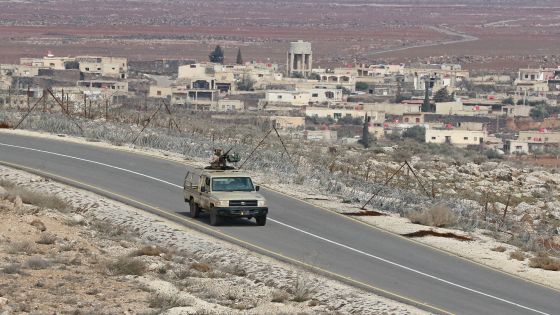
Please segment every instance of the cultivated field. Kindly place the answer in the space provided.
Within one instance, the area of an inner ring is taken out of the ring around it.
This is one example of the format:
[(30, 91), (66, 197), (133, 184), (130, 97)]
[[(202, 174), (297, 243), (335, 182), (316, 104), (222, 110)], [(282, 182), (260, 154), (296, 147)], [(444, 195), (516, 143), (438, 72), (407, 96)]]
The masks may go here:
[(312, 0), (304, 2), (287, 0), (277, 1), (254, 0), (218, 1), (205, 2), (186, 0), (143, 0), (131, 2), (115, 1), (48, 0), (44, 1), (1, 1), (0, 24), (0, 62), (16, 62), (21, 57), (44, 55), (49, 49), (56, 55), (96, 54), (129, 56), (134, 60), (170, 58), (205, 60), (211, 48), (218, 43), (226, 48), (226, 61), (233, 61), (237, 47), (242, 47), (245, 60), (284, 62), (286, 47), (290, 41), (301, 39), (313, 41), (316, 63), (324, 67), (344, 65), (353, 62), (400, 62), (435, 59), (461, 62), (471, 68), (498, 68), (557, 63), (556, 51), (560, 44), (558, 33), (560, 6), (555, 6), (553, 1), (539, 0), (526, 4), (522, 1), (509, 1), (505, 3), (489, 4), (485, 1), (451, 1), (447, 0), (425, 1), (339, 1)]

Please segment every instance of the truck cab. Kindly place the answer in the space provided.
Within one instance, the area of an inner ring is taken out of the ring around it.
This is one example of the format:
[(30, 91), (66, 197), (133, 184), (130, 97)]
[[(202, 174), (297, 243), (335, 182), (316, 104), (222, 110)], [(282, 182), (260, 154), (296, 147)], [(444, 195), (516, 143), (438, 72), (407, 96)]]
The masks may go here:
[(268, 206), (266, 200), (262, 195), (258, 193), (259, 187), (254, 184), (250, 175), (240, 171), (228, 169), (229, 170), (204, 169), (199, 172), (188, 172), (185, 178), (184, 185), (184, 200), (189, 203), (190, 216), (194, 218), (198, 217), (202, 211), (209, 213), (211, 225), (220, 225), (225, 218), (255, 218), (258, 226), (265, 226), (268, 212)]

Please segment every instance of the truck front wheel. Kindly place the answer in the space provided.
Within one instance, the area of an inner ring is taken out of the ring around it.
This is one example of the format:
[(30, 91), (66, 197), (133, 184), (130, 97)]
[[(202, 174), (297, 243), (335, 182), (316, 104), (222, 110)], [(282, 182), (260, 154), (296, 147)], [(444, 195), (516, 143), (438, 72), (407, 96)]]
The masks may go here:
[(258, 216), (256, 217), (256, 221), (257, 225), (261, 226), (265, 226), (267, 217), (266, 216), (266, 215), (262, 216)]
[(222, 223), (222, 217), (216, 213), (216, 212), (212, 206), (210, 210), (209, 209), (210, 217), (210, 225), (215, 226), (221, 225)]
[(194, 202), (194, 199), (190, 199), (189, 203), (190, 213), (190, 217), (193, 218), (198, 218), (200, 213), (200, 209), (198, 205)]

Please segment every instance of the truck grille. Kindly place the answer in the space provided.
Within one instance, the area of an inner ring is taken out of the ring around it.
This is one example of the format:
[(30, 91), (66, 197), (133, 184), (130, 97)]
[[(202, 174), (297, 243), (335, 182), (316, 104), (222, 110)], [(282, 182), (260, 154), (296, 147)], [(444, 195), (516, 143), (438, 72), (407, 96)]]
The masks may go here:
[(229, 205), (232, 206), (257, 206), (258, 204), (257, 200), (230, 200)]

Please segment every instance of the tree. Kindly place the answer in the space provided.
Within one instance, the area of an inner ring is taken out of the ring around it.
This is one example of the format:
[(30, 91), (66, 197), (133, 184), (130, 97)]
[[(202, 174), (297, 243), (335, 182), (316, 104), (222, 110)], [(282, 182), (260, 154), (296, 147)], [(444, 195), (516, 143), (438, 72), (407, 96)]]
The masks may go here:
[(210, 62), (219, 63), (223, 63), (224, 61), (224, 52), (220, 45), (217, 45), (213, 51), (209, 54), (209, 58)]
[(425, 142), (425, 131), (426, 133), (425, 127), (421, 126), (413, 126), (413, 127), (406, 129), (403, 133), (403, 137), (406, 138), (411, 138), (419, 142)]
[(530, 111), (530, 115), (534, 120), (541, 121), (546, 118), (548, 118), (554, 115), (558, 115), (560, 112), (560, 107), (546, 105), (544, 104), (540, 104), (538, 105), (533, 107)]
[(240, 48), (239, 48), (237, 53), (236, 62), (238, 65), (242, 65), (244, 63), (243, 60)]
[(321, 77), (318, 73), (312, 72), (308, 77), (308, 79), (315, 80), (320, 80), (321, 78)]
[(505, 105), (514, 105), (514, 101), (512, 97), (511, 96), (505, 99), (503, 99), (501, 103)]
[(454, 101), (454, 94), (452, 94), (450, 95), (445, 87), (436, 92), (433, 98), (435, 102), (449, 102)]
[(342, 86), (343, 85), (337, 85), (336, 87), (337, 89), (341, 89), (344, 96), (345, 95), (349, 95), (351, 94), (351, 90), (347, 88)]
[(369, 89), (369, 85), (365, 82), (356, 82), (355, 88), (357, 89), (355, 90), (362, 91), (367, 91)]
[(425, 92), (424, 99), (421, 110), (423, 111), (421, 112), (430, 112), (431, 110), (431, 105), (429, 97), (429, 82), (427, 81), (425, 81)]
[(248, 75), (243, 75), (240, 81), (237, 82), (237, 89), (241, 91), (249, 91), (253, 90), (254, 85), (255, 81), (251, 79)]

